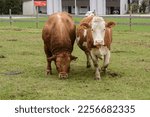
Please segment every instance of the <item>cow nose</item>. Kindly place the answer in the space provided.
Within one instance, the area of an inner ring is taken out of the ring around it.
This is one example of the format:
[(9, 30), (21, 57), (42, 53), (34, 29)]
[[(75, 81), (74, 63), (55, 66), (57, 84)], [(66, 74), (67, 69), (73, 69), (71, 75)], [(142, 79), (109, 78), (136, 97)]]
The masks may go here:
[(60, 72), (59, 74), (59, 78), (66, 79), (64, 78), (68, 78), (68, 74), (63, 72)]
[(104, 41), (102, 40), (95, 40), (94, 46), (95, 44), (95, 46), (100, 45), (104, 45)]

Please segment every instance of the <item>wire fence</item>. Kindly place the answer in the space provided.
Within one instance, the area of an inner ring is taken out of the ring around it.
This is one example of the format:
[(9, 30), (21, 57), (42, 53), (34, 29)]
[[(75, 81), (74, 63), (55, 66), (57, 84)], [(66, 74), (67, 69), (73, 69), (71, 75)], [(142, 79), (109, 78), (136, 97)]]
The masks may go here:
[[(47, 15), (29, 16), (17, 15), (13, 15), (9, 14), (11, 15), (4, 15), (0, 16), (0, 27), (4, 27), (2, 28), (9, 27), (24, 28), (28, 28), (41, 29), (43, 27), (45, 22), (47, 21), (48, 17)], [(116, 22), (118, 28), (115, 29), (118, 30), (130, 30), (128, 31), (134, 30), (138, 30), (138, 29), (142, 30), (142, 28), (147, 28), (148, 31), (150, 31), (150, 15), (122, 15), (124, 16), (118, 15), (109, 15), (105, 16), (101, 16), (107, 21), (112, 21)], [(79, 24), (80, 20), (85, 16), (73, 16), (74, 20), (76, 24)]]

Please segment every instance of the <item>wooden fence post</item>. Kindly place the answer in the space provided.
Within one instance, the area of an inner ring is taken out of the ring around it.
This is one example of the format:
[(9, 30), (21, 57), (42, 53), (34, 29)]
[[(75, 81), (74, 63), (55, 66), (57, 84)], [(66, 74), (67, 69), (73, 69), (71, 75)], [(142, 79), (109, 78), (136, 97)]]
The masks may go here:
[(38, 10), (38, 6), (36, 6), (36, 28), (40, 27), (39, 26), (39, 17)]
[(129, 23), (130, 31), (131, 33), (132, 23), (132, 5), (130, 3), (130, 12)]
[(12, 18), (11, 9), (9, 9), (9, 18), (10, 26), (12, 26)]

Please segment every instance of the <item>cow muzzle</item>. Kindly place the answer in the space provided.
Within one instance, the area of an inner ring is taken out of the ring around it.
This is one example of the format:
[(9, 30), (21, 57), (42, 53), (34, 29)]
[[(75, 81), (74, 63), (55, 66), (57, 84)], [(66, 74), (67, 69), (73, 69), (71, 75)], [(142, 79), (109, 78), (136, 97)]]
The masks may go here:
[(104, 41), (102, 40), (95, 40), (94, 42), (94, 46), (104, 45)]
[(62, 72), (59, 73), (59, 78), (63, 78), (62, 79), (68, 78), (68, 73)]

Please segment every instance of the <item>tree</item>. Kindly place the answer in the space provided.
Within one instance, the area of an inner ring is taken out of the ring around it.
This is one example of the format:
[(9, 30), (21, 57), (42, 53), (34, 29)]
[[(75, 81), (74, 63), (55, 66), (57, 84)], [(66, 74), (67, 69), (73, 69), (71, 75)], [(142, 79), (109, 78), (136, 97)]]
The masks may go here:
[(9, 14), (9, 9), (13, 10), (12, 11), (12, 14), (21, 14), (22, 12), (22, 0), (1, 0), (0, 3), (0, 14)]
[(143, 0), (141, 3), (140, 7), (140, 11), (141, 13), (145, 13), (147, 7), (150, 13), (150, 0)]
[(5, 0), (1, 0), (0, 3), (0, 14), (3, 14), (5, 6)]
[(132, 3), (131, 7), (132, 5), (132, 13), (137, 13), (139, 8), (139, 7), (138, 3), (134, 2), (135, 3)]

